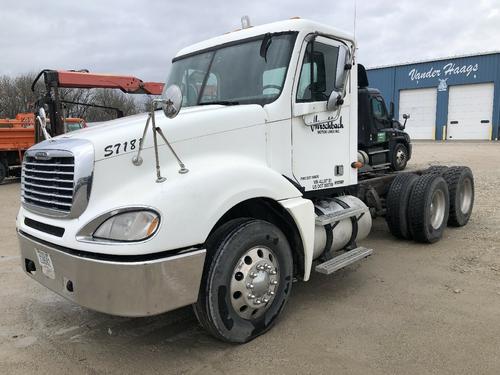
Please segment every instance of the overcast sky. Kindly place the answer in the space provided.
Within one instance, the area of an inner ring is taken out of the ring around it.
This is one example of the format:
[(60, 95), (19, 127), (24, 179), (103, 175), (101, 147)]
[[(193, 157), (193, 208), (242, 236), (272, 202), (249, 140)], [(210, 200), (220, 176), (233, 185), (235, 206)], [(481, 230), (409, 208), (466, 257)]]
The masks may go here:
[[(353, 32), (354, 0), (260, 1), (231, 1), (207, 0), (203, 1), (113, 0), (57, 1), (3, 0), (1, 7), (0, 38), (0, 75), (39, 71), (43, 68), (66, 69), (87, 69), (98, 72), (110, 72), (135, 75), (144, 80), (164, 82), (172, 56), (184, 46), (239, 28), (241, 15), (249, 15), (253, 26), (296, 16), (322, 22), (347, 31)], [(500, 0), (358, 0), (356, 34), (358, 41), (358, 61), (368, 66), (374, 66), (478, 52), (500, 50)]]

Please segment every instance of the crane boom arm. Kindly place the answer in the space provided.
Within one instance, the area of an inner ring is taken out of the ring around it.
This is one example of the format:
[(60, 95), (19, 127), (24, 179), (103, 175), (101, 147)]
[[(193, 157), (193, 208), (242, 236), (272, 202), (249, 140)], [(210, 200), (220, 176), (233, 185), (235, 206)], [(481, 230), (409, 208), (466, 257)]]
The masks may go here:
[[(64, 133), (63, 111), (62, 104), (64, 102), (59, 95), (59, 88), (68, 88), (91, 89), (95, 88), (114, 89), (118, 89), (125, 93), (136, 94), (161, 95), (165, 84), (156, 82), (145, 82), (133, 76), (96, 73), (92, 73), (86, 70), (77, 71), (69, 70), (61, 70), (43, 69), (35, 78), (31, 86), (31, 90), (35, 93), (35, 86), (42, 76), (45, 84), (45, 95), (37, 101), (37, 106), (47, 106), (48, 111), (51, 124), (51, 135), (58, 135)], [(91, 106), (104, 108), (105, 107), (92, 104)], [(121, 111), (117, 110), (117, 114), (120, 116)], [(81, 103), (75, 103), (73, 104), (88, 105)]]
[(67, 71), (55, 71), (57, 74), (58, 87), (73, 88), (102, 88), (119, 89), (125, 93), (140, 94), (161, 95), (164, 84), (156, 82), (144, 82), (137, 77), (131, 76), (85, 72)]

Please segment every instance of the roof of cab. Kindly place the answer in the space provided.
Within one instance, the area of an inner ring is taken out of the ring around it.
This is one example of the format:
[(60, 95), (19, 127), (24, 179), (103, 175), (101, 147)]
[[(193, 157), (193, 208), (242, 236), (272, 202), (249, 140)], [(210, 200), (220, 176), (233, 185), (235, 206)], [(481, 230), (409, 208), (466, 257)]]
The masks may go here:
[(283, 32), (290, 31), (305, 32), (309, 33), (318, 32), (331, 35), (343, 39), (352, 40), (353, 36), (350, 34), (320, 23), (304, 19), (296, 18), (252, 27), (231, 32), (212, 38), (203, 41), (189, 46), (182, 49), (174, 56), (177, 57), (190, 54), (197, 51), (203, 50), (230, 42), (270, 33)]

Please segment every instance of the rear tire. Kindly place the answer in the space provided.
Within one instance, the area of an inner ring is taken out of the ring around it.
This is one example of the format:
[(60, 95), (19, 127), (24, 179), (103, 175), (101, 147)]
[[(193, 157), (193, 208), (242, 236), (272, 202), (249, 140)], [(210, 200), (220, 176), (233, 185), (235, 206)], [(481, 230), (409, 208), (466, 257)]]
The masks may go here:
[(449, 192), (450, 210), (448, 222), (448, 225), (456, 227), (465, 226), (469, 220), (472, 212), (474, 201), (474, 180), (472, 172), (469, 167), (451, 167), (442, 175), (448, 184)]
[(409, 197), (412, 190), (413, 186), (418, 178), (418, 176), (412, 173), (401, 173), (392, 182), (390, 186), (386, 201), (387, 212), (386, 217), (386, 221), (389, 227), (390, 232), (396, 237), (402, 239), (411, 239), (411, 234), (409, 230), (408, 219), (407, 213)]
[(441, 176), (449, 169), (449, 167), (440, 165), (432, 165), (434, 166), (430, 166), (426, 171), (425, 169), (424, 174), (433, 174)]
[(438, 175), (430, 174), (424, 174), (417, 179), (410, 195), (408, 213), (410, 229), (413, 239), (418, 242), (429, 243), (434, 243), (441, 239), (443, 232), (448, 220), (449, 210), (449, 195), (448, 186), (444, 178)]
[(266, 221), (246, 218), (234, 220), (226, 224), (213, 234), (207, 243), (207, 257), (198, 300), (193, 307), (201, 325), (215, 337), (224, 341), (235, 343), (245, 343), (264, 333), (272, 327), (285, 305), (292, 287), (293, 266), (291, 249), (285, 235), (274, 225)]
[(408, 148), (402, 143), (397, 143), (394, 147), (394, 148), (391, 155), (391, 166), (392, 170), (396, 171), (400, 171), (405, 169), (407, 165), (409, 159), (409, 155)]

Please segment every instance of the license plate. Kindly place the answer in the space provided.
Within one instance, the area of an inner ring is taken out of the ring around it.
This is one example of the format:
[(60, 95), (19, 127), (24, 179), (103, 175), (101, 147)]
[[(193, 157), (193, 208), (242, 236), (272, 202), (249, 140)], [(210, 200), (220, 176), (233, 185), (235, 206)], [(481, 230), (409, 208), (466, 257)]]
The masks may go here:
[(53, 265), (51, 258), (49, 254), (41, 250), (35, 249), (37, 255), (38, 261), (41, 267), (43, 274), (52, 279), (55, 279), (55, 273)]

